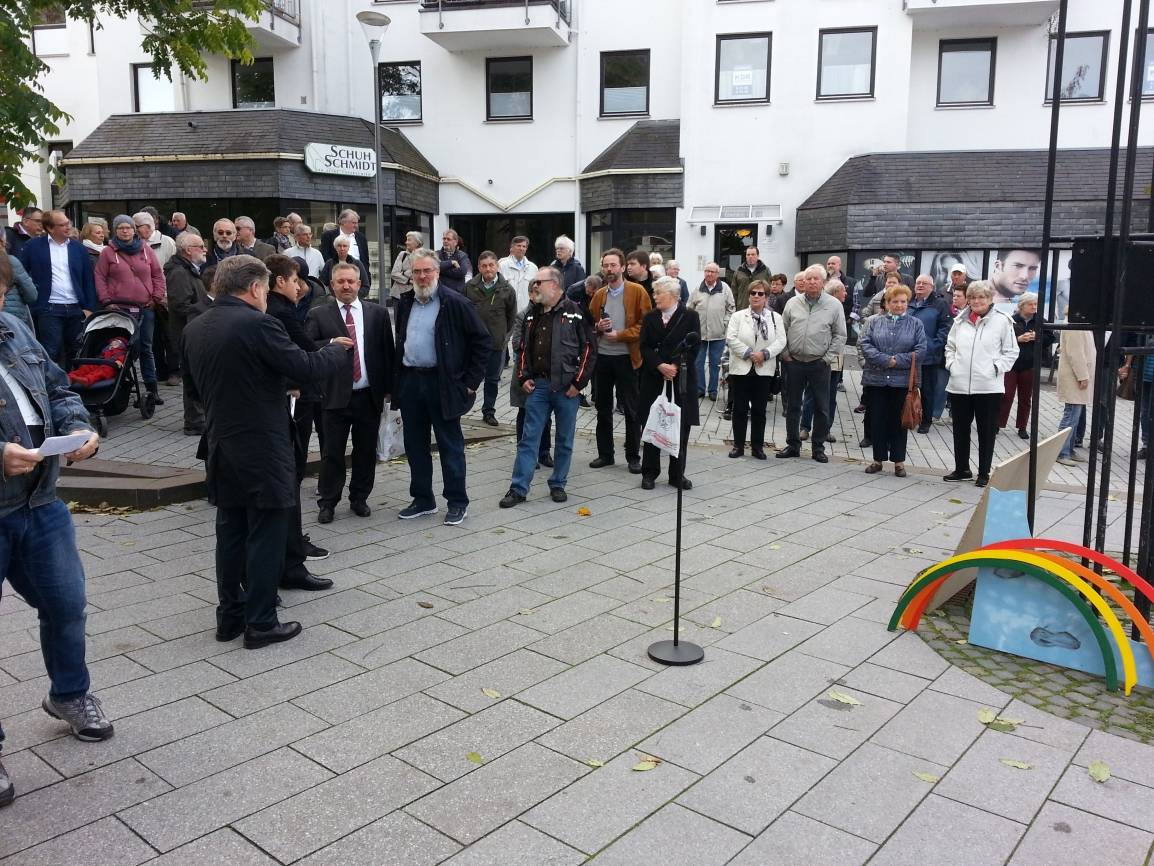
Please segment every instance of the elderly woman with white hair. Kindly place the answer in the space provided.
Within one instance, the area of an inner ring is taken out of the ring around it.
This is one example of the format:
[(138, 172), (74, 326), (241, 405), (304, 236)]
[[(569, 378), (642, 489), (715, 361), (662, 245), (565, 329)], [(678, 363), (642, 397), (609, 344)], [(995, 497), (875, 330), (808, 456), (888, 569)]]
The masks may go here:
[[(681, 408), (681, 442), (687, 442), (688, 428), (698, 424), (696, 365), (697, 344), (692, 337), (686, 341), (687, 334), (700, 335), (700, 321), (697, 313), (680, 303), (680, 284), (667, 275), (653, 282), (654, 309), (645, 314), (642, 320), (639, 344), (642, 362), (639, 372), (639, 418), (647, 418), (653, 403), (661, 393), (671, 390), (673, 399)], [(647, 442), (643, 447), (642, 468), (642, 489), (653, 489), (660, 470), (660, 450)], [(681, 474), (682, 460), (670, 457), (669, 462), (669, 485), (687, 490), (692, 488), (692, 482)]]
[(684, 279), (680, 277), (680, 265), (678, 261), (674, 259), (666, 260), (664, 265), (666, 275), (677, 280), (681, 288), (681, 294), (680, 299), (682, 303), (687, 303), (689, 299), (689, 292), (687, 283)]
[(949, 375), (947, 390), (951, 400), (955, 469), (943, 479), (953, 482), (975, 479), (969, 464), (971, 427), (976, 421), (979, 449), (978, 469), (975, 486), (987, 486), (991, 469), (999, 410), (1004, 390), (1004, 374), (1011, 370), (1020, 353), (1011, 318), (993, 306), (994, 292), (990, 281), (971, 282), (966, 292), (966, 306), (959, 311), (948, 337), (945, 349), (945, 365)]
[(371, 278), (367, 266), (359, 259), (352, 256), (350, 252), (351, 245), (348, 239), (339, 235), (332, 242), (335, 257), (326, 262), (320, 273), (320, 280), (326, 289), (330, 289), (333, 269), (339, 264), (351, 264), (358, 269), (361, 284), (357, 294), (362, 299), (366, 298), (371, 284)]
[(388, 303), (393, 305), (403, 292), (410, 290), (412, 283), (412, 253), (423, 247), (423, 237), (418, 231), (410, 231), (406, 233), (403, 250), (394, 259), (390, 274), (391, 282)]
[(555, 239), (555, 258), (550, 266), (558, 272), (561, 285), (565, 293), (579, 283), (583, 283), (587, 275), (585, 268), (575, 256), (575, 244), (567, 235), (561, 235)]
[[(1001, 401), (998, 423), (999, 430), (1006, 428), (1016, 395), (1017, 405), (1015, 425), (1020, 439), (1029, 439), (1028, 426), (1031, 412), (1035, 353), (1035, 318), (1038, 313), (1039, 302), (1038, 295), (1032, 292), (1025, 292), (1017, 298), (1017, 309), (1012, 318), (1015, 337), (1019, 348), (1019, 354), (1011, 369), (1005, 373), (1004, 381), (1005, 391)], [(1043, 331), (1043, 353), (1050, 348), (1054, 340), (1053, 332)]]

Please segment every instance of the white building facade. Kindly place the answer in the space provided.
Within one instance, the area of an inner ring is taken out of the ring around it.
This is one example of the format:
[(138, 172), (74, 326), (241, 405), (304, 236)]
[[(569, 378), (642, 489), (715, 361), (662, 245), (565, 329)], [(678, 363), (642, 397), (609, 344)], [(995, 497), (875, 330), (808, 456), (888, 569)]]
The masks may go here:
[[(155, 81), (140, 45), (141, 23), (111, 19), (93, 32), (82, 22), (56, 22), (35, 31), (35, 49), (50, 66), (44, 89), (73, 118), (44, 149), (69, 172), (86, 167), (107, 179), (136, 158), (163, 162), (164, 153), (140, 153), (135, 140), (120, 140), (120, 161), (108, 150), (84, 157), (84, 141), (115, 116), (188, 114), (187, 126), (234, 111), (238, 120), (280, 108), (290, 120), (302, 113), (372, 119), (375, 80), (369, 50), (354, 15), (369, 8), (393, 19), (381, 46), (382, 116), (436, 171), (398, 162), (398, 173), (435, 183), (435, 201), (418, 206), (396, 194), (388, 234), (394, 249), (410, 226), (432, 232), (435, 246), (444, 228), (454, 227), (473, 256), (488, 246), (501, 254), (513, 233), (532, 237), (531, 259), (548, 262), (556, 233), (571, 234), (586, 264), (612, 245), (674, 253), (692, 284), (710, 259), (735, 267), (744, 247), (755, 242), (770, 270), (790, 273), (810, 259), (841, 252), (859, 269), (873, 253), (836, 234), (821, 242), (805, 237), (798, 210), (852, 158), (881, 153), (1045, 150), (1051, 125), (1048, 92), (1056, 0), (508, 0), (275, 0), (250, 30), (258, 42), (254, 67), (210, 57), (208, 81)], [(1105, 148), (1110, 144), (1123, 0), (1070, 0), (1060, 148)], [(343, 204), (367, 208), (367, 195), (306, 189), (269, 196), (267, 209), (224, 179), (210, 189), (146, 187), (131, 195), (56, 191), (42, 166), (26, 166), (25, 179), (44, 204), (62, 196), (78, 217), (150, 201), (194, 212), (191, 202), (226, 209), (233, 200), (262, 220), (299, 202), (318, 202), (306, 219), (319, 222)], [(965, 199), (1012, 200), (1019, 194), (1012, 176), (979, 191), (958, 177)], [(912, 236), (892, 239), (917, 269), (927, 246)], [(972, 237), (954, 244), (988, 251), (983, 266), (1006, 237)], [(300, 148), (269, 139), (258, 152), (296, 160)], [(327, 140), (315, 117), (307, 124), (314, 139), (344, 145), (338, 123)], [(1154, 57), (1147, 57), (1142, 93), (1154, 96)], [(181, 162), (195, 162), (197, 137), (190, 134)], [(1149, 143), (1154, 121), (1145, 116), (1140, 139)], [(1022, 231), (1021, 243), (1037, 243), (1036, 231)]]

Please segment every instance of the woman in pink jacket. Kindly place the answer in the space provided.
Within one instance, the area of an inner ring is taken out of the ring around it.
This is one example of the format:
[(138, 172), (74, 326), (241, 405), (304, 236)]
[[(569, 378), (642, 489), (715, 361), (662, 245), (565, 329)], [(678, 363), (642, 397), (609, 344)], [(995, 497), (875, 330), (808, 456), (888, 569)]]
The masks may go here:
[(126, 309), (138, 318), (141, 375), (147, 390), (158, 404), (164, 404), (157, 391), (157, 377), (152, 345), (155, 325), (155, 308), (166, 304), (165, 280), (159, 263), (151, 248), (136, 236), (134, 220), (128, 215), (119, 215), (113, 219), (113, 236), (100, 255), (95, 268), (95, 277), (98, 297), (103, 306), (113, 306)]

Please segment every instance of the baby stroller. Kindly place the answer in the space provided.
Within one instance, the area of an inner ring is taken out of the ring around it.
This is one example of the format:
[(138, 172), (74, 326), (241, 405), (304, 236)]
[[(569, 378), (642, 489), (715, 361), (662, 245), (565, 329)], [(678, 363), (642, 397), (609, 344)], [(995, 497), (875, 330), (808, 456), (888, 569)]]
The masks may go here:
[[(83, 366), (111, 368), (114, 375), (88, 384), (73, 381), (71, 387), (81, 398), (89, 413), (96, 430), (102, 437), (108, 433), (107, 417), (117, 415), (125, 411), (131, 401), (134, 408), (139, 408), (142, 418), (147, 420), (153, 416), (156, 407), (152, 394), (143, 393), (136, 367), (139, 354), (139, 322), (130, 312), (114, 309), (107, 309), (91, 316), (85, 326), (78, 357), (73, 359), (69, 372), (73, 373)], [(118, 338), (127, 342), (127, 351), (122, 363), (107, 356), (106, 349)]]

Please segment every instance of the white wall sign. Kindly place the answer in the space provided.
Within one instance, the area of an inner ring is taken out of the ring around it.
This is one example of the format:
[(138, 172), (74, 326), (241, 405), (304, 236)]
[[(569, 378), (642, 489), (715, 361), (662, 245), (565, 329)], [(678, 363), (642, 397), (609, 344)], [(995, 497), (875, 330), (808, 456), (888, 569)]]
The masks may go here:
[(325, 143), (308, 143), (305, 148), (304, 155), (306, 167), (312, 172), (330, 174), (365, 177), (372, 177), (376, 174), (377, 162), (373, 149)]

